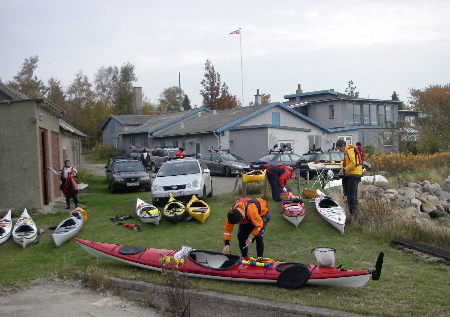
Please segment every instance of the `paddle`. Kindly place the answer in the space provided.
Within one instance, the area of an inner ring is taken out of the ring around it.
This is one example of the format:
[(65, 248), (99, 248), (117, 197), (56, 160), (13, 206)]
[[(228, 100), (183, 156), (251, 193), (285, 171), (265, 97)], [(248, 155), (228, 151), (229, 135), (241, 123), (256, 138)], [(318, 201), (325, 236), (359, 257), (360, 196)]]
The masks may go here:
[(321, 195), (320, 195), (314, 191), (309, 189), (304, 188), (302, 191), (303, 195), (308, 198), (326, 197), (328, 197), (329, 196)]

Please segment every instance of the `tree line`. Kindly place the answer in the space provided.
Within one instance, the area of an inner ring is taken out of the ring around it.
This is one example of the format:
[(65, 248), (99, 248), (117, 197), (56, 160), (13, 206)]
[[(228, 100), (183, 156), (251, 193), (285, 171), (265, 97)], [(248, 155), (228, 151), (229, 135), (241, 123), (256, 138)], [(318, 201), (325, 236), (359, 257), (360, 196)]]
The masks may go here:
[[(101, 132), (99, 128), (109, 115), (133, 115), (132, 91), (137, 78), (134, 71), (134, 65), (128, 62), (123, 64), (120, 68), (116, 66), (100, 67), (94, 76), (93, 83), (81, 70), (76, 73), (74, 81), (65, 90), (58, 78), (52, 77), (45, 83), (34, 75), (39, 59), (37, 55), (25, 59), (20, 70), (6, 85), (31, 98), (38, 97), (44, 97), (66, 111), (65, 121), (89, 136), (91, 146), (101, 140)], [(423, 89), (410, 89), (409, 107), (403, 104), (399, 108), (403, 110), (411, 110), (420, 112), (420, 116), (413, 122), (398, 121), (389, 125), (392, 137), (399, 146), (400, 151), (431, 154), (443, 150), (449, 150), (450, 138), (450, 84), (432, 85)], [(235, 95), (231, 94), (228, 87), (214, 67), (210, 60), (206, 60), (204, 78), (201, 82), (203, 88), (199, 93), (203, 97), (202, 105), (212, 110), (220, 110), (239, 107), (243, 106)], [(143, 96), (143, 115), (151, 115), (171, 111), (179, 111), (192, 109), (189, 98), (179, 86), (173, 86), (163, 90), (156, 103), (151, 103), (148, 97)], [(358, 99), (360, 93), (356, 91), (353, 81), (349, 81), (345, 93)], [(270, 94), (262, 94), (262, 104), (270, 103)], [(400, 100), (395, 90), (392, 95), (392, 100)], [(253, 101), (248, 104), (253, 105)]]
[[(92, 146), (101, 139), (101, 132), (99, 128), (109, 115), (134, 115), (132, 96), (134, 84), (138, 79), (135, 74), (135, 66), (128, 62), (123, 64), (120, 68), (116, 66), (100, 67), (95, 74), (92, 82), (81, 70), (76, 73), (73, 81), (65, 90), (58, 78), (52, 77), (46, 83), (35, 75), (39, 60), (39, 56), (33, 56), (25, 59), (20, 70), (13, 78), (5, 84), (30, 98), (43, 97), (66, 111), (65, 121), (72, 125), (77, 129), (88, 135)], [(219, 110), (242, 106), (236, 96), (231, 94), (226, 83), (222, 83), (220, 75), (208, 59), (205, 64), (205, 77), (201, 82), (203, 89), (199, 92), (203, 98), (202, 105), (212, 110)], [(148, 97), (143, 96), (143, 107), (142, 111), (144, 115), (152, 115), (167, 112), (175, 112), (192, 109), (190, 99), (180, 87), (173, 86), (163, 90), (156, 103), (151, 103)]]

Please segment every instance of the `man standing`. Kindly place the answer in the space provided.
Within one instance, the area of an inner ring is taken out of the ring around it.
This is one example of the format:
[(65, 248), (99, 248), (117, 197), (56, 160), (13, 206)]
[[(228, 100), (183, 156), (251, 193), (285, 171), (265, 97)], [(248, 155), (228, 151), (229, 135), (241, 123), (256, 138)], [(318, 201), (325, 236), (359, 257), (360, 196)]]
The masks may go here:
[(358, 185), (361, 180), (362, 172), (362, 160), (360, 155), (357, 149), (349, 144), (347, 147), (345, 140), (340, 139), (336, 142), (336, 146), (339, 151), (344, 152), (343, 168), (340, 170), (339, 174), (344, 174), (342, 181), (344, 196), (347, 196), (347, 203), (349, 211), (352, 217), (357, 217), (358, 205), (357, 195), (358, 189)]
[(236, 201), (232, 209), (228, 213), (224, 225), (224, 235), (223, 237), (225, 245), (222, 252), (226, 254), (229, 250), (232, 230), (235, 224), (239, 224), (238, 234), (237, 236), (242, 257), (248, 257), (248, 247), (254, 240), (256, 243), (257, 257), (263, 257), (264, 247), (263, 235), (267, 224), (270, 220), (270, 214), (265, 200), (258, 198), (242, 198)]

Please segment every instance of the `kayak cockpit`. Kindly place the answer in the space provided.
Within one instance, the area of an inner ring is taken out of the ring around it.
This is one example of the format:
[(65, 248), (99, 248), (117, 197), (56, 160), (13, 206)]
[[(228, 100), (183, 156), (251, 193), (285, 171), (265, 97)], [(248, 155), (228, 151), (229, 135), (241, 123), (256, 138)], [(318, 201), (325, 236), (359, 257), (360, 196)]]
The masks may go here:
[(192, 250), (194, 251), (189, 252), (188, 257), (191, 261), (201, 266), (205, 267), (209, 269), (220, 270), (230, 269), (240, 262), (241, 257), (236, 255), (226, 254), (210, 251)]

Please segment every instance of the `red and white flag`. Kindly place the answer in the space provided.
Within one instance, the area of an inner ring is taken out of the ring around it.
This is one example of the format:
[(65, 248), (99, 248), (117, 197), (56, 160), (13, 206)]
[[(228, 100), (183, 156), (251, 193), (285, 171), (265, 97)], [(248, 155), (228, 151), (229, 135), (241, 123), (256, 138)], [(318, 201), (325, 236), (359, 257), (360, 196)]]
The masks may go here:
[(240, 29), (238, 30), (236, 30), (230, 33), (229, 35), (234, 34), (240, 34)]

